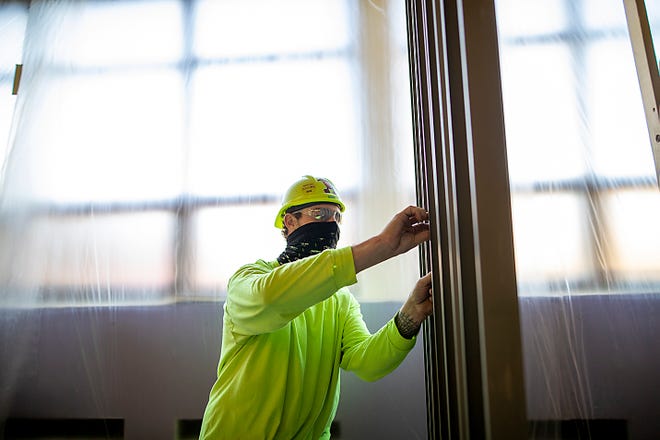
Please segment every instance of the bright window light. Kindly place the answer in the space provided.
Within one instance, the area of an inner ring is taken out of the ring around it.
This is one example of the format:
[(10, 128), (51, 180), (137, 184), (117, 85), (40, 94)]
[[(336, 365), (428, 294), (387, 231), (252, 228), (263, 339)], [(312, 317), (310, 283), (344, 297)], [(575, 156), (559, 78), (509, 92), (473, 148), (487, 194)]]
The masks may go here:
[(53, 47), (53, 57), (60, 65), (91, 68), (126, 66), (146, 66), (156, 64), (179, 62), (183, 54), (182, 3), (174, 0), (144, 0), (134, 1), (108, 2), (104, 1), (86, 2), (73, 2), (46, 18), (49, 23), (66, 27), (68, 32), (58, 33), (61, 42)]
[(13, 118), (15, 102), (17, 100), (11, 95), (13, 85), (8, 81), (0, 84), (0, 96), (6, 97), (0, 100), (0, 175), (1, 177), (2, 165), (6, 158), (11, 122)]
[(570, 194), (549, 194), (513, 195), (512, 206), (516, 263), (516, 269), (520, 281), (537, 284), (564, 278), (574, 281), (591, 278), (593, 270), (591, 258), (590, 260), (588, 229), (583, 216), (585, 205), (579, 196)]
[[(241, 264), (278, 257), (286, 242), (272, 223), (281, 193), (305, 173), (332, 179), (348, 207), (340, 245), (363, 239), (368, 219), (350, 205), (368, 206), (369, 220), (381, 227), (394, 214), (389, 203), (405, 199), (403, 206), (414, 201), (414, 172), (406, 38), (391, 31), (405, 32), (404, 4), (398, 4), (398, 13), (375, 19), (354, 3), (334, 0), (239, 1), (235, 0), (139, 0), (135, 1), (33, 2), (24, 10), (23, 31), (12, 34), (11, 41), (21, 46), (26, 34), (24, 81), (16, 103), (0, 104), (0, 116), (15, 113), (15, 137), (2, 183), (0, 277), (8, 286), (20, 282), (21, 291), (52, 299), (64, 292), (67, 301), (96, 304), (186, 298), (223, 299), (228, 278)], [(389, 265), (363, 297), (373, 300), (404, 298), (417, 277), (416, 258), (406, 262), (411, 274)], [(16, 54), (0, 72), (0, 89), (8, 88)], [(372, 38), (381, 38), (375, 50), (360, 51)]]
[[(608, 40), (592, 43), (587, 53), (588, 73), (591, 79), (588, 83), (588, 105), (590, 121), (589, 125), (592, 153), (591, 161), (595, 171), (598, 175), (609, 177), (653, 176), (655, 172), (651, 148), (649, 144), (643, 105), (634, 62), (629, 42), (625, 40)], [(612, 63), (612, 53), (616, 53), (619, 62)]]
[(19, 196), (50, 202), (65, 203), (151, 200), (177, 196), (181, 187), (182, 97), (182, 77), (177, 71), (163, 71), (121, 73), (101, 75), (56, 75), (42, 79), (40, 90), (42, 94), (38, 102), (33, 100), (23, 110), (33, 125), (40, 129), (25, 131), (17, 141), (16, 150), (29, 152), (31, 176), (26, 176), (26, 186)]
[(350, 23), (346, 3), (341, 1), (307, 0), (280, 1), (260, 0), (245, 1), (241, 0), (220, 1), (214, 0), (203, 0), (196, 3), (194, 43), (196, 56), (206, 59), (236, 57), (249, 57), (266, 55), (345, 50), (350, 42)]
[[(583, 25), (587, 30), (595, 30), (601, 32), (616, 33), (627, 36), (628, 31), (625, 16), (624, 2), (608, 0), (604, 5), (604, 0), (581, 0), (581, 5)], [(645, 0), (647, 7), (657, 2), (654, 0)]]
[(193, 78), (190, 165), (195, 172), (189, 175), (190, 192), (198, 195), (263, 194), (276, 193), (304, 174), (332, 176), (334, 182), (344, 188), (354, 187), (357, 183), (359, 161), (358, 110), (352, 91), (352, 81), (349, 66), (345, 60), (329, 59), (257, 64), (247, 63), (222, 65), (200, 69)]
[[(162, 211), (125, 214), (95, 214), (84, 216), (37, 217), (29, 221), (22, 237), (8, 237), (4, 243), (9, 244), (12, 240), (20, 241), (15, 259), (16, 269), (10, 281), (14, 287), (33, 287), (36, 279), (38, 286), (62, 287), (89, 286), (102, 290), (133, 289), (152, 287), (167, 288), (172, 281), (172, 252), (173, 226), (172, 217)], [(30, 259), (29, 263), (23, 258)]]
[(560, 44), (548, 44), (546, 45), (523, 45), (509, 46), (503, 52), (507, 55), (502, 58), (503, 94), (507, 127), (507, 143), (510, 178), (513, 184), (576, 178), (584, 174), (585, 168), (585, 159), (581, 151), (581, 140), (580, 133), (582, 118), (575, 105), (574, 80), (568, 48)]
[(13, 73), (14, 64), (20, 64), (22, 57), (22, 52), (24, 35), (27, 22), (27, 12), (25, 7), (16, 3), (4, 5), (0, 10), (0, 40), (2, 48), (0, 52), (0, 74)]
[(611, 254), (611, 269), (616, 275), (617, 279), (642, 282), (651, 280), (656, 282), (660, 281), (660, 192), (651, 190), (642, 191), (637, 190), (611, 191), (605, 196), (605, 218), (610, 231), (608, 243), (604, 243)]
[(499, 0), (495, 3), (497, 8), (498, 30), (502, 38), (514, 37), (518, 38), (523, 36), (544, 35), (560, 31), (566, 27), (568, 19), (562, 2), (555, 0), (537, 0), (533, 1), (505, 0)]
[[(660, 244), (657, 239), (659, 195), (654, 176), (655, 172), (623, 4), (615, 1), (589, 0), (574, 2), (554, 0), (543, 1), (547, 8), (521, 0), (498, 0), (497, 6), (500, 43), (503, 99), (507, 138), (507, 154), (512, 191), (513, 225), (519, 293), (527, 295), (553, 291), (567, 293), (634, 293), (656, 289), (660, 282)], [(658, 8), (651, 7), (651, 21), (658, 20)]]
[(205, 209), (194, 216), (193, 228), (196, 246), (195, 257), (195, 272), (194, 277), (198, 283), (197, 287), (206, 290), (215, 288), (224, 289), (229, 278), (240, 265), (250, 263), (260, 259), (272, 261), (284, 250), (285, 240), (273, 224), (279, 205), (273, 204), (248, 206), (231, 206)]

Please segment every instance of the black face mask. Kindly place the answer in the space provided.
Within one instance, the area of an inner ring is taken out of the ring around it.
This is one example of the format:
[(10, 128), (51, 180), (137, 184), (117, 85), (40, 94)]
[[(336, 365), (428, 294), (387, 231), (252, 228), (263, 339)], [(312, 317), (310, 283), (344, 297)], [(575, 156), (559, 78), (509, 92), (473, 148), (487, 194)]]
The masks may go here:
[(277, 259), (280, 264), (291, 262), (308, 256), (317, 254), (327, 249), (335, 249), (340, 235), (339, 227), (336, 222), (314, 222), (303, 225), (288, 235), (286, 249)]

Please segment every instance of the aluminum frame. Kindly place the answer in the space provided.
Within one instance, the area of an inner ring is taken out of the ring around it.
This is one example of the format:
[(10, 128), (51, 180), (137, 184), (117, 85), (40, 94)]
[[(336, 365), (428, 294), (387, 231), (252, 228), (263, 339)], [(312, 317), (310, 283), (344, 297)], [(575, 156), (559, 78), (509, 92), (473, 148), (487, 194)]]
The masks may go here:
[(521, 439), (527, 437), (522, 353), (514, 262), (511, 214), (494, 2), (486, 0), (458, 1), (407, 0), (407, 7), (413, 123), (416, 151), (418, 202), (429, 210), (432, 225), (431, 241), (420, 254), (421, 272), (433, 270), (434, 314), (425, 325), (424, 331), (427, 395), (428, 437), (435, 439)]

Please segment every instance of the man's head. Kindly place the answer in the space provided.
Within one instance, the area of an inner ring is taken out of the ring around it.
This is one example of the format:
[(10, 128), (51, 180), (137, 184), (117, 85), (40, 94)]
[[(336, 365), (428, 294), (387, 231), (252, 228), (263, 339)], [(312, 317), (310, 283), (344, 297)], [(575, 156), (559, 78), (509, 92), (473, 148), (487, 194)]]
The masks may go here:
[(275, 220), (275, 226), (280, 229), (285, 237), (302, 225), (314, 222), (327, 222), (334, 221), (338, 223), (345, 208), (332, 182), (328, 179), (315, 177), (307, 175), (290, 186), (283, 198), (281, 207)]

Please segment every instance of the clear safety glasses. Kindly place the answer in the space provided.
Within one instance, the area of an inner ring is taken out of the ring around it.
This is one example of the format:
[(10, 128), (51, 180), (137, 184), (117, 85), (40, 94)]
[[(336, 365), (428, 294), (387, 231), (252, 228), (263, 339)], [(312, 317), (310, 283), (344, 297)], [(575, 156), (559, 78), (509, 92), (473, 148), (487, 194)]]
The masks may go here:
[(341, 212), (335, 209), (326, 207), (314, 207), (292, 212), (293, 213), (297, 213), (299, 212), (311, 217), (320, 222), (324, 222), (328, 221), (334, 218), (335, 223), (341, 223)]

